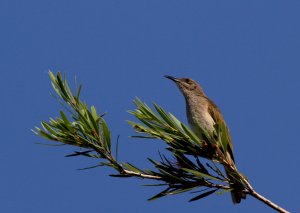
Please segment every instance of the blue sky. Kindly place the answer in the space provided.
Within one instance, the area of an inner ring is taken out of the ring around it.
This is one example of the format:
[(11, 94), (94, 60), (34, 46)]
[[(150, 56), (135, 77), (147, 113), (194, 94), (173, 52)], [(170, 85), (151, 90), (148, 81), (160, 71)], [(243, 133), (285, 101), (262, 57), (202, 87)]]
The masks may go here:
[(229, 195), (214, 195), (193, 203), (188, 203), (189, 194), (168, 197), (152, 202), (145, 201), (161, 189), (140, 186), (150, 182), (137, 179), (119, 179), (107, 177), (113, 170), (104, 168), (82, 171), (76, 169), (96, 164), (89, 158), (64, 158), (77, 148), (71, 147), (44, 147), (34, 142), (46, 142), (29, 131), (41, 121), (57, 115), (61, 106), (50, 96), (51, 86), (47, 73), (49, 69), (55, 72), (59, 70), (66, 74), (70, 82), (74, 82), (74, 77), (84, 85), (82, 97), (87, 103), (95, 105), (99, 111), (109, 113), (106, 117), (115, 141), (120, 133), (120, 160), (131, 162), (143, 168), (149, 167), (146, 157), (158, 158), (158, 150), (164, 147), (161, 141), (146, 141), (127, 138), (134, 133), (124, 120), (133, 119), (126, 111), (134, 108), (132, 101), (136, 95), (148, 103), (156, 102), (186, 123), (184, 100), (175, 85), (162, 76), (166, 74), (181, 77), (191, 77), (200, 83), (209, 97), (214, 100), (222, 111), (230, 129), (238, 168), (245, 174), (258, 192), (293, 212), (299, 211), (299, 158), (300, 80), (300, 12), (300, 1), (192, 1), (132, 0), (88, 1), (33, 1), (1, 0), (0, 5), (0, 64), (1, 114), (0, 189), (0, 212), (41, 212), (45, 213), (74, 212), (221, 212), (274, 212), (270, 208), (250, 197), (239, 205), (233, 205)]

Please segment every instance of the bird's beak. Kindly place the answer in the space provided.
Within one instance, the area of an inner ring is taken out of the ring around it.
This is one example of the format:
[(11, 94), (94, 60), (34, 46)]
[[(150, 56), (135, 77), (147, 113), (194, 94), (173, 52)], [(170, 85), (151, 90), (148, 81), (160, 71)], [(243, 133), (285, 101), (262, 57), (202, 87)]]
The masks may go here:
[(175, 82), (176, 84), (178, 81), (178, 79), (174, 77), (167, 75), (164, 76), (164, 77), (169, 79)]

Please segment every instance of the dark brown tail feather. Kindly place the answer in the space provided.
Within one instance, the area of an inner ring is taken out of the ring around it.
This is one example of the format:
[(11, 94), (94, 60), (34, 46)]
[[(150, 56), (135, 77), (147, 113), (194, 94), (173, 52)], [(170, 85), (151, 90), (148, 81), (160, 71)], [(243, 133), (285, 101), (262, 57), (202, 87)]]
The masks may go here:
[[(240, 203), (242, 199), (246, 199), (246, 194), (244, 192), (237, 190), (232, 190), (231, 193), (232, 201), (235, 205), (236, 204)], [(233, 178), (229, 175), (230, 172), (226, 169), (226, 168), (225, 166), (225, 170), (228, 177), (232, 180), (232, 179), (234, 180), (234, 178)], [(233, 181), (233, 188), (236, 188), (235, 184)], [(238, 184), (237, 182), (236, 185)]]
[(233, 190), (231, 193), (232, 201), (234, 204), (239, 204), (241, 201), (241, 199), (246, 199), (246, 194), (242, 192)]

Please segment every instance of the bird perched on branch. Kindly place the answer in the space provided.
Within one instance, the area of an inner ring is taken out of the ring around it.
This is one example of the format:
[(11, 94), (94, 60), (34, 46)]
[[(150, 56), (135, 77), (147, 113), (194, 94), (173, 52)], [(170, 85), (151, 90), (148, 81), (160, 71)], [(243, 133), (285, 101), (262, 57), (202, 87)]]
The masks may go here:
[[(202, 139), (203, 130), (207, 132), (212, 136), (215, 129), (215, 125), (217, 124), (220, 126), (225, 124), (222, 114), (218, 108), (205, 94), (200, 86), (193, 80), (189, 78), (177, 78), (170, 76), (164, 76), (174, 82), (175, 82), (179, 89), (182, 93), (185, 98), (186, 104), (186, 111), (188, 122), (194, 133), (201, 139)], [(225, 157), (229, 164), (235, 166), (234, 161), (233, 150), (229, 132), (226, 126), (226, 134), (228, 139)], [(233, 203), (240, 203), (241, 199), (245, 199), (246, 197), (245, 193), (235, 190), (231, 190), (232, 199)], [(223, 164), (228, 177), (232, 183), (236, 182), (234, 177), (230, 174), (230, 168)]]

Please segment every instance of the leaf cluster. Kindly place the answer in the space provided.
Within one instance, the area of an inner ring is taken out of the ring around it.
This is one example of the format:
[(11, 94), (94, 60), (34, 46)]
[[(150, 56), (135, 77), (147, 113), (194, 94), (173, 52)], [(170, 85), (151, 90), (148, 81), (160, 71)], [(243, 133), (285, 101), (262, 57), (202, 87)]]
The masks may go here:
[(53, 95), (62, 105), (68, 113), (70, 118), (61, 110), (59, 111), (60, 117), (52, 118), (48, 121), (42, 121), (41, 124), (42, 128), (38, 127), (35, 127), (34, 133), (44, 138), (55, 142), (59, 142), (65, 145), (70, 145), (79, 147), (85, 151), (77, 151), (73, 154), (67, 156), (78, 156), (80, 155), (94, 158), (98, 158), (108, 160), (108, 163), (101, 162), (99, 165), (109, 165), (118, 168), (118, 167), (111, 155), (111, 145), (110, 132), (105, 120), (103, 119), (104, 114), (100, 115), (97, 112), (95, 106), (88, 107), (87, 104), (80, 100), (80, 95), (82, 87), (81, 85), (76, 89), (76, 93), (73, 94), (67, 82), (58, 71), (56, 76), (49, 70), (49, 75), (54, 89), (57, 95)]

